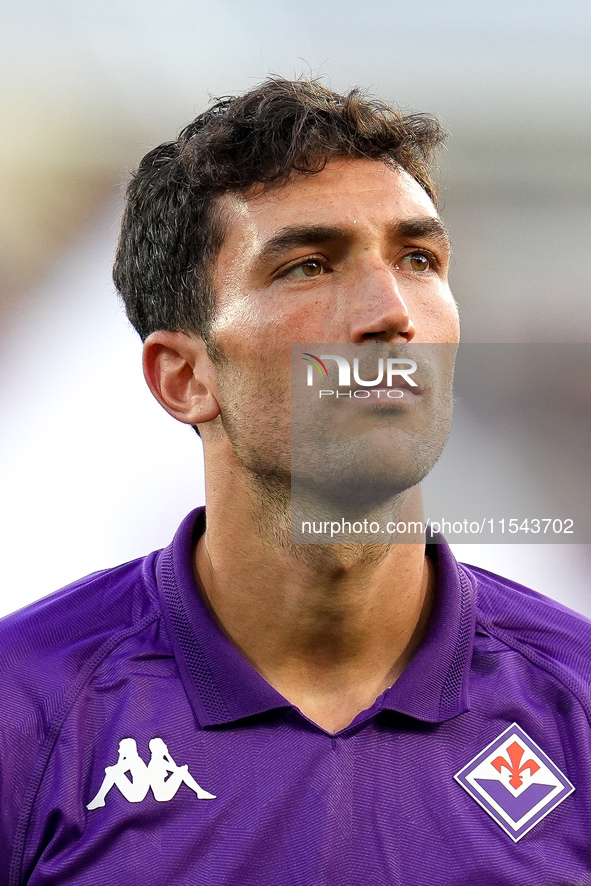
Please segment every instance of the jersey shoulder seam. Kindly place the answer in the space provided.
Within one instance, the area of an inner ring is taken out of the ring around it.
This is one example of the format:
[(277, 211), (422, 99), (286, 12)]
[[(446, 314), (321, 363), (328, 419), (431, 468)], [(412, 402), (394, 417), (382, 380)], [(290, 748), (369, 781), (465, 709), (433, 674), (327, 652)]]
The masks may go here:
[(118, 645), (134, 635), (140, 633), (153, 622), (162, 618), (160, 611), (153, 611), (143, 617), (140, 622), (117, 633), (108, 639), (95, 653), (81, 670), (50, 725), (41, 748), (36, 768), (30, 779), (16, 830), (8, 882), (8, 886), (20, 886), (21, 867), (31, 812), (47, 765), (64, 724), (79, 694), (97, 668)]
[(580, 688), (564, 667), (554, 661), (545, 659), (534, 650), (512, 637), (509, 633), (493, 624), (477, 613), (477, 625), (482, 627), (484, 631), (525, 658), (538, 668), (546, 672), (565, 687), (577, 700), (583, 709), (591, 727), (591, 704), (582, 694)]

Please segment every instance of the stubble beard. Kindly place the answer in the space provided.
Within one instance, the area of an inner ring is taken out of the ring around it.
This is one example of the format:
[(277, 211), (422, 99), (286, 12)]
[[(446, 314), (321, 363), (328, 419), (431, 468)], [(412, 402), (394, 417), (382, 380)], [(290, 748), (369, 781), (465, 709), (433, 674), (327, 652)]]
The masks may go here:
[[(296, 520), (304, 507), (307, 513), (302, 519), (338, 519), (347, 511), (345, 519), (355, 520), (364, 516), (381, 523), (404, 517), (408, 491), (417, 486), (431, 470), (443, 451), (449, 435), (453, 402), (451, 380), (442, 394), (427, 436), (409, 442), (408, 450), (411, 454), (402, 468), (387, 476), (374, 465), (369, 464), (359, 441), (352, 448), (349, 459), (342, 460), (343, 451), (333, 439), (334, 457), (326, 458), (332, 442), (328, 433), (324, 444), (318, 432), (309, 435), (317, 444), (310, 460), (292, 473), (291, 406), (289, 390), (285, 390), (280, 376), (261, 378), (255, 389), (252, 380), (254, 375), (232, 367), (221, 349), (214, 342), (211, 356), (218, 365), (223, 404), (222, 421), (236, 463), (241, 467), (246, 491), (252, 507), (251, 513), (263, 544), (283, 550), (296, 560), (319, 569), (341, 568), (347, 563), (377, 563), (387, 555), (390, 544), (351, 542), (302, 544), (292, 541), (292, 512)], [(325, 469), (330, 464), (339, 466), (339, 470)], [(276, 405), (274, 411), (268, 408), (269, 403)], [(265, 391), (263, 402), (260, 391)]]
[[(260, 389), (268, 389), (271, 384), (275, 393), (274, 402), (278, 403), (277, 415), (266, 415), (256, 391), (252, 391), (246, 374), (239, 369), (230, 371), (230, 364), (222, 350), (214, 343), (210, 353), (219, 370), (219, 381), (223, 404), (221, 419), (236, 462), (240, 467), (245, 480), (245, 489), (252, 506), (252, 515), (263, 542), (267, 539), (285, 548), (290, 537), (291, 459), (288, 421), (285, 423), (285, 415), (290, 416), (289, 395), (281, 394), (275, 381), (267, 379)], [(287, 427), (278, 428), (282, 418)]]
[(292, 477), (290, 428), (279, 416), (289, 414), (289, 402), (284, 412), (262, 421), (260, 409), (238, 409), (237, 400), (225, 404), (223, 423), (236, 462), (240, 465), (245, 481), (245, 489), (252, 507), (251, 515), (263, 544), (273, 550), (279, 549), (309, 568), (331, 573), (355, 565), (376, 565), (386, 557), (391, 544), (380, 542), (297, 543), (292, 540), (292, 519), (329, 520), (349, 508), (346, 519), (354, 520), (364, 516), (381, 524), (404, 518), (408, 490), (414, 488), (431, 469), (442, 451), (448, 431), (447, 425), (440, 431), (438, 446), (424, 445), (410, 471), (393, 483), (387, 484), (379, 474), (369, 475), (361, 469), (340, 484), (328, 478), (323, 485), (307, 479), (302, 485)]
[[(251, 514), (263, 545), (273, 550), (279, 549), (307, 567), (327, 572), (336, 572), (345, 566), (360, 563), (379, 563), (387, 553), (388, 545), (337, 544), (295, 544), (292, 540), (292, 500), (291, 443), (288, 422), (278, 429), (278, 422), (271, 419), (261, 420), (261, 411), (255, 408), (239, 409), (236, 395), (224, 399), (223, 424), (235, 460), (242, 469), (246, 491), (252, 507)], [(289, 398), (281, 416), (289, 415)], [(227, 383), (227, 391), (237, 391), (237, 386)]]

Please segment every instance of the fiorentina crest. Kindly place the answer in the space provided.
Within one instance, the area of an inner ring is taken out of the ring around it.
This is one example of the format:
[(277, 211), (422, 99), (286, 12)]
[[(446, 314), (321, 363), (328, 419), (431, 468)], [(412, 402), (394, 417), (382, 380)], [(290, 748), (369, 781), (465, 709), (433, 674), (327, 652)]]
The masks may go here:
[(513, 724), (454, 776), (457, 781), (506, 832), (514, 841), (518, 841), (574, 791), (574, 787), (550, 759), (517, 724)]

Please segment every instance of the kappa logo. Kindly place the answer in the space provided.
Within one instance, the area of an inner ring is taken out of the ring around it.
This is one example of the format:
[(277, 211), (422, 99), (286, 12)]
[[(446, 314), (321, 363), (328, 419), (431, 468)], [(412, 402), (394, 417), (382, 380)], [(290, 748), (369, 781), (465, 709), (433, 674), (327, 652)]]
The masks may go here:
[(455, 777), (458, 782), (516, 843), (576, 789), (551, 760), (515, 722), (464, 767)]
[(149, 747), (151, 753), (150, 762), (146, 765), (139, 755), (135, 738), (123, 738), (119, 744), (119, 756), (116, 765), (105, 767), (105, 777), (97, 794), (86, 808), (91, 810), (104, 806), (106, 797), (113, 787), (117, 787), (121, 794), (131, 803), (138, 803), (145, 799), (150, 788), (156, 801), (164, 802), (171, 800), (183, 783), (195, 793), (198, 799), (206, 800), (215, 799), (214, 795), (203, 789), (193, 778), (189, 772), (187, 765), (178, 766), (173, 759), (164, 741), (158, 737), (150, 740)]

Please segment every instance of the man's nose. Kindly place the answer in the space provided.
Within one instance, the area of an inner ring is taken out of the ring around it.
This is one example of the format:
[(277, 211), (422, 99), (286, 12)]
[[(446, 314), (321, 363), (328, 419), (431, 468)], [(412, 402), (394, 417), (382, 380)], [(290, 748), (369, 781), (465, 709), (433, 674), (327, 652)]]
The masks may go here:
[(362, 277), (356, 284), (348, 305), (349, 329), (350, 342), (361, 343), (369, 341), (400, 342), (409, 342), (416, 336), (416, 329), (407, 304), (401, 293), (395, 269), (385, 264), (366, 269)]

